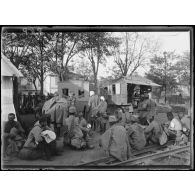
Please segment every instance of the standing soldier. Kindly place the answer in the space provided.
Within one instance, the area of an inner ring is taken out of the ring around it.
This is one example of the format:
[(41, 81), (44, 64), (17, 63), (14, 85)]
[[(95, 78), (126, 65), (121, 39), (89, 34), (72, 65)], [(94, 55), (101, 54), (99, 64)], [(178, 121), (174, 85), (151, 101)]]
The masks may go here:
[(106, 131), (107, 117), (106, 110), (107, 112), (107, 102), (105, 100), (104, 96), (101, 96), (100, 98), (100, 102), (97, 108), (97, 111), (99, 116), (98, 121), (100, 125), (100, 132), (104, 132)]
[(90, 120), (91, 125), (93, 130), (97, 129), (96, 128), (96, 124), (95, 119), (96, 119), (97, 109), (99, 102), (98, 94), (97, 96), (94, 92), (95, 91), (90, 91), (90, 95), (88, 103), (89, 112)]

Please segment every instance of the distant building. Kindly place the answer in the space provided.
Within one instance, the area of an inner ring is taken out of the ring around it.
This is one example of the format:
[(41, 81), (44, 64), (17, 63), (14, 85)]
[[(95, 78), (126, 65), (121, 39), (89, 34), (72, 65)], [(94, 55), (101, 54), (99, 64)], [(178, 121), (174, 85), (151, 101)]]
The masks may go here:
[[(33, 95), (35, 92), (40, 93), (41, 86), (39, 80), (37, 79), (35, 83), (36, 85), (36, 89), (32, 82), (30, 82), (25, 78), (21, 78), (20, 81), (19, 88), (19, 92), (23, 94), (25, 94), (27, 95), (30, 91)], [(44, 81), (44, 92), (43, 90), (44, 95), (47, 95), (49, 93), (56, 93), (54, 92), (58, 91), (58, 76), (54, 74), (50, 73), (49, 73)]]
[[(69, 72), (67, 80), (63, 81), (59, 81), (59, 79), (58, 75), (51, 73), (49, 73), (44, 82), (44, 95), (47, 95), (48, 93), (52, 93), (58, 92), (60, 96), (67, 96), (71, 93), (74, 93), (78, 101), (88, 101), (89, 95), (89, 81), (86, 80), (84, 76), (71, 72)], [(19, 91), (23, 94), (28, 94), (28, 92), (31, 92), (33, 94), (36, 92), (40, 93), (40, 84), (38, 80), (36, 82), (37, 91), (34, 86), (31, 82), (26, 81), (28, 80), (24, 78), (22, 78), (20, 82)]]
[(24, 77), (19, 80), (19, 84), (18, 89), (19, 93), (27, 95), (29, 92), (33, 94), (36, 92), (38, 92), (39, 94), (40, 90), (40, 84), (37, 78), (36, 83), (36, 85), (37, 89), (36, 90), (32, 82), (30, 82)]

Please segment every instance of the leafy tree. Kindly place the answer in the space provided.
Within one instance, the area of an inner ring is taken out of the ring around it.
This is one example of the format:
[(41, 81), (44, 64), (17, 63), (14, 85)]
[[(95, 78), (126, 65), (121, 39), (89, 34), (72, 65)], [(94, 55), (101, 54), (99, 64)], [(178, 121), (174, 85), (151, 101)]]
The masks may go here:
[(48, 56), (49, 48), (49, 43), (52, 37), (48, 35), (48, 33), (43, 32), (33, 33), (33, 43), (30, 48), (31, 53), (28, 57), (28, 61), (24, 67), (27, 70), (29, 70), (29, 73), (33, 75), (31, 76), (34, 77), (34, 81), (37, 77), (38, 79), (41, 87), (40, 94), (43, 95), (44, 87), (44, 81), (47, 75), (46, 73), (50, 70), (49, 61), (50, 60)]
[(175, 65), (175, 69), (178, 76), (177, 79), (178, 77), (179, 82), (187, 85), (190, 85), (190, 53), (191, 52), (187, 51), (185, 52), (181, 55), (178, 56), (178, 60)]
[(50, 42), (50, 47), (49, 51), (48, 56), (50, 59), (50, 67), (53, 72), (59, 75), (60, 82), (61, 81), (66, 80), (68, 75), (69, 62), (73, 59), (73, 57), (81, 51), (82, 39), (82, 33), (70, 32), (56, 32), (54, 33), (50, 33), (52, 36), (52, 38)]
[(151, 62), (152, 64), (149, 71), (146, 75), (147, 78), (160, 85), (161, 85), (161, 93), (163, 89), (165, 92), (165, 103), (166, 101), (166, 92), (167, 90), (172, 92), (174, 90), (178, 87), (177, 84), (177, 75), (175, 69), (175, 64), (174, 60), (176, 59), (176, 54), (175, 56), (174, 52), (164, 52), (164, 56), (162, 55), (155, 55), (152, 59), (151, 57)]
[(81, 49), (84, 51), (84, 55), (87, 56), (91, 66), (93, 74), (93, 79), (96, 93), (98, 92), (97, 79), (97, 77), (99, 69), (99, 65), (105, 63), (106, 59), (105, 56), (110, 56), (111, 54), (110, 50), (108, 49), (114, 46), (115, 48), (118, 44), (117, 40), (112, 37), (111, 38), (111, 33), (105, 32), (86, 32), (88, 33), (84, 33), (82, 45)]
[(89, 62), (90, 61), (88, 61), (84, 59), (79, 59), (78, 57), (78, 60), (75, 60), (70, 63), (69, 70), (71, 70), (76, 73), (81, 75), (84, 76), (85, 80), (93, 80), (93, 73), (92, 68)]

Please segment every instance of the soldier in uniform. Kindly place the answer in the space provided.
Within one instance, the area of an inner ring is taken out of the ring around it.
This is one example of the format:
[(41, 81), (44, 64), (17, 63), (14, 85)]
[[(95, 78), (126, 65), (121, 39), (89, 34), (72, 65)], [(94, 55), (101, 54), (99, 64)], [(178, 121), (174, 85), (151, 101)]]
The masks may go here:
[(75, 116), (76, 110), (76, 108), (72, 106), (69, 109), (69, 116), (66, 120), (65, 118), (65, 123), (67, 128), (64, 134), (64, 144), (67, 145), (71, 146), (74, 148), (78, 149), (82, 149), (87, 147), (91, 149), (94, 148), (92, 145), (90, 145), (88, 133), (89, 129), (86, 127), (86, 123), (85, 119), (81, 116), (81, 113), (79, 118)]
[(97, 115), (99, 115), (98, 120), (100, 127), (100, 132), (104, 132), (106, 131), (107, 117), (106, 110), (107, 112), (107, 102), (105, 100), (104, 96), (101, 96), (100, 98), (100, 102), (97, 108)]
[(124, 161), (128, 159), (132, 156), (127, 134), (126, 130), (122, 125), (118, 124), (118, 119), (115, 117), (117, 116), (109, 116), (109, 119), (110, 127), (101, 137), (99, 144), (109, 156), (115, 157), (117, 159), (121, 161)]
[(97, 122), (96, 124), (97, 115), (96, 117), (97, 113), (97, 108), (99, 104), (99, 100), (98, 95), (96, 95), (94, 91), (90, 91), (90, 95), (88, 103), (88, 111), (90, 118), (90, 122), (93, 130), (96, 130)]
[(146, 144), (146, 140), (144, 132), (144, 130), (138, 123), (139, 119), (133, 116), (131, 118), (131, 123), (126, 125), (125, 127), (127, 131), (128, 136), (130, 145), (134, 150), (140, 150), (144, 148)]
[(163, 145), (167, 142), (167, 138), (168, 139), (166, 134), (163, 130), (162, 126), (155, 120), (153, 115), (149, 115), (148, 117), (149, 121), (149, 126), (146, 127), (144, 131), (146, 137), (147, 143), (152, 142), (154, 144), (158, 144)]
[(22, 146), (24, 143), (24, 134), (25, 132), (21, 125), (18, 121), (15, 121), (15, 114), (13, 113), (9, 113), (8, 116), (8, 121), (4, 123), (3, 141), (3, 145), (4, 155), (10, 155), (18, 152), (18, 151)]

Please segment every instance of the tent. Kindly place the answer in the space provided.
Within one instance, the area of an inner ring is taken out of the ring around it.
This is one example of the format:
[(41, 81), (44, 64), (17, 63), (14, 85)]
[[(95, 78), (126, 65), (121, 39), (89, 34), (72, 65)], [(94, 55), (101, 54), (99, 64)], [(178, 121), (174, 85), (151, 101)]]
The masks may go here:
[(13, 102), (13, 84), (12, 79), (14, 76), (19, 77), (23, 77), (22, 73), (7, 59), (1, 52), (1, 120), (2, 122), (7, 120), (7, 117), (9, 113), (15, 113), (15, 110)]

